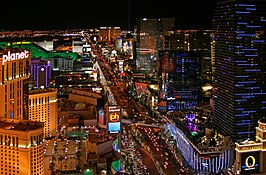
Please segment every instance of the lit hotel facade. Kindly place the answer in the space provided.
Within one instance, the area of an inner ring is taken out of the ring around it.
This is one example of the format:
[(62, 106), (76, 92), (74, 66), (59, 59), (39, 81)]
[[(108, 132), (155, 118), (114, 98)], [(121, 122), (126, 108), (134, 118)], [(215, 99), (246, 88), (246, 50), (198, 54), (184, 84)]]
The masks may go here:
[(55, 89), (40, 89), (36, 90), (30, 90), (29, 93), (28, 107), (28, 111), (29, 117), (28, 115), (29, 120), (36, 121), (44, 122), (44, 133), (45, 137), (49, 137), (55, 134), (57, 129), (58, 129), (58, 117), (57, 96), (57, 90)]
[[(165, 112), (168, 111), (174, 111), (186, 109), (186, 110), (190, 110), (200, 102), (201, 96), (201, 89), (200, 91), (202, 85), (201, 80), (201, 70), (202, 64), (201, 66), (202, 57), (198, 51), (188, 51), (166, 50), (160, 50), (158, 54), (159, 56), (159, 76), (161, 77), (160, 84), (161, 90), (159, 98), (159, 111)], [(160, 105), (165, 104), (167, 105)]]
[(38, 122), (26, 120), (20, 120), (12, 119), (0, 118), (0, 162), (1, 160), (0, 169), (0, 174), (11, 175), (9, 174), (16, 175), (44, 175), (44, 153), (43, 155), (44, 147), (44, 140), (43, 127), (44, 127), (42, 122)]
[(31, 55), (29, 51), (20, 49), (19, 48), (15, 49), (10, 49), (8, 48), (4, 50), (0, 50), (0, 64), (1, 62), (0, 71), (0, 98), (1, 96), (0, 105), (0, 117), (8, 118), (21, 119), (26, 119), (27, 113), (27, 109), (26, 104), (24, 101), (24, 97), (27, 93), (28, 87), (28, 81), (30, 76), (29, 69), (30, 62), (31, 58)]
[(236, 143), (236, 149), (235, 147), (236, 153), (236, 159), (233, 168), (233, 172), (238, 175), (238, 174), (245, 175), (251, 175), (249, 174), (255, 175), (259, 174), (264, 175), (266, 172), (266, 122), (265, 117), (258, 121), (258, 125), (256, 128), (256, 140), (247, 140), (242, 142)]
[(224, 137), (223, 142), (220, 146), (204, 146), (200, 144), (194, 144), (188, 136), (170, 120), (166, 118), (168, 121), (165, 125), (165, 133), (167, 133), (171, 136), (174, 141), (175, 145), (181, 152), (184, 159), (188, 166), (195, 174), (200, 175), (206, 175), (212, 173), (220, 173), (221, 171), (232, 167), (233, 163), (233, 159), (234, 153), (233, 145), (228, 138)]

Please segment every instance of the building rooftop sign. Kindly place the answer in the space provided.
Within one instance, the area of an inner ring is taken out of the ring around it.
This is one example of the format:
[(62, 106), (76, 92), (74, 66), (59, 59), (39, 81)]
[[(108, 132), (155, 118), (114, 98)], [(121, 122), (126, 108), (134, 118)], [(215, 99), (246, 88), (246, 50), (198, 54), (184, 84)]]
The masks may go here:
[(2, 56), (2, 65), (4, 65), (6, 61), (7, 62), (17, 60), (27, 58), (29, 57), (29, 51), (25, 50), (22, 52), (17, 52), (11, 53), (11, 51), (8, 51), (8, 53), (3, 55)]

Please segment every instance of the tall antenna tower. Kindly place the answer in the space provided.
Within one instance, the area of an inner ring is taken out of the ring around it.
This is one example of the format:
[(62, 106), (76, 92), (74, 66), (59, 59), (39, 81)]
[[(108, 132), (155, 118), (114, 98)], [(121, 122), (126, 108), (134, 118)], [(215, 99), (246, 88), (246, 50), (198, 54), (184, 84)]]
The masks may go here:
[(130, 32), (130, 20), (131, 16), (130, 18), (130, 12), (131, 14), (130, 10), (131, 6), (130, 8), (130, 0), (128, 0), (128, 32)]

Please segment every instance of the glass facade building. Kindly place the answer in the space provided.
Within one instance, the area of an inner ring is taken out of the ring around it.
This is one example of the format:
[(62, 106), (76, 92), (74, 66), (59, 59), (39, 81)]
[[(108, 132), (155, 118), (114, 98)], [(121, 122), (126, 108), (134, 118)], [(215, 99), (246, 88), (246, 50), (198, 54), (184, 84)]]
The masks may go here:
[(136, 20), (137, 24), (136, 33), (136, 49), (137, 55), (136, 53), (137, 70), (141, 70), (142, 72), (157, 75), (156, 69), (158, 62), (158, 50), (162, 49), (163, 47), (163, 36), (167, 34), (169, 30), (173, 29), (174, 27), (175, 18), (137, 18)]
[(215, 31), (215, 59), (214, 84), (214, 90), (213, 94), (214, 106), (213, 121), (215, 127), (224, 134), (231, 136), (233, 141), (239, 141), (255, 137), (255, 129), (258, 119), (266, 115), (266, 81), (265, 77), (266, 71), (266, 46), (265, 42), (266, 36), (266, 0), (225, 0), (217, 3), (213, 20), (213, 28)]
[(167, 100), (166, 111), (173, 111), (187, 109), (191, 109), (198, 104), (201, 98), (201, 62), (202, 58), (200, 52), (196, 51), (177, 51), (159, 50), (159, 75), (161, 78), (161, 85), (160, 83), (161, 89), (160, 100)]

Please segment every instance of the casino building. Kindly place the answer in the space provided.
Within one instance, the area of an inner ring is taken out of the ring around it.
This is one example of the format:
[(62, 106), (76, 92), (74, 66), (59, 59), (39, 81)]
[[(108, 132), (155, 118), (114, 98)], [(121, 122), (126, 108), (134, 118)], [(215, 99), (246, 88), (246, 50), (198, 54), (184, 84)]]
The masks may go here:
[(32, 87), (41, 88), (47, 88), (49, 85), (49, 83), (51, 76), (52, 71), (51, 62), (46, 60), (36, 59), (32, 59), (34, 60), (31, 60), (30, 68), (30, 72), (32, 76), (30, 80), (35, 83), (30, 83), (33, 84), (35, 85)]
[(0, 67), (0, 95), (1, 99), (0, 104), (0, 117), (9, 118), (22, 119), (26, 119), (27, 113), (27, 109), (26, 104), (24, 100), (28, 90), (28, 82), (30, 75), (29, 69), (31, 57), (31, 53), (29, 51), (18, 48), (11, 49), (7, 48), (0, 51), (0, 61), (2, 65)]
[[(159, 97), (159, 111), (163, 112), (183, 110), (183, 109), (190, 110), (200, 102), (201, 96), (201, 63), (202, 57), (199, 51), (187, 51), (165, 50), (160, 50), (158, 54), (159, 56), (159, 74), (161, 78), (160, 82), (161, 91)], [(160, 105), (165, 104), (167, 105)]]
[(252, 175), (259, 174), (265, 174), (266, 172), (266, 124), (266, 120), (261, 118), (258, 122), (258, 127), (256, 127), (256, 140), (254, 141), (249, 139), (243, 142), (237, 143), (236, 144), (236, 149), (235, 147), (236, 153), (236, 160), (234, 164), (234, 169), (233, 169), (235, 174), (247, 175), (252, 174)]
[(55, 135), (56, 131), (58, 128), (58, 116), (57, 95), (57, 90), (55, 89), (51, 89), (45, 88), (47, 89), (43, 89), (31, 90), (29, 91), (28, 110), (29, 117), (28, 115), (29, 120), (36, 121), (44, 122), (45, 126), (44, 127), (44, 133), (45, 137), (49, 137), (53, 135)]
[(44, 127), (42, 122), (38, 122), (26, 120), (20, 120), (12, 119), (0, 118), (0, 155), (1, 153), (0, 160), (1, 161), (0, 168), (0, 174), (19, 175), (44, 175), (44, 153), (43, 155), (44, 148), (43, 127)]
[(178, 128), (173, 122), (165, 117), (168, 122), (166, 122), (164, 130), (165, 130), (165, 134), (169, 134), (171, 136), (172, 144), (178, 148), (181, 152), (184, 159), (184, 162), (189, 169), (198, 175), (208, 175), (214, 173), (219, 173), (223, 170), (225, 170), (232, 167), (233, 163), (233, 158), (234, 152), (233, 145), (228, 137), (224, 137), (219, 141), (217, 142), (216, 146), (209, 145), (208, 147), (202, 143), (203, 142), (195, 144), (182, 129)]
[(266, 52), (265, 48), (266, 34), (266, 5), (265, 1), (257, 0), (245, 0), (231, 1), (225, 0), (217, 3), (213, 21), (213, 27), (215, 31), (215, 66), (213, 86), (214, 89), (213, 94), (214, 109), (213, 114), (213, 121), (214, 127), (225, 135), (230, 136), (234, 142), (240, 142), (246, 140), (248, 136), (255, 138), (256, 131), (253, 123), (257, 123), (259, 116), (266, 116), (266, 83), (265, 79), (266, 69), (265, 62)]

